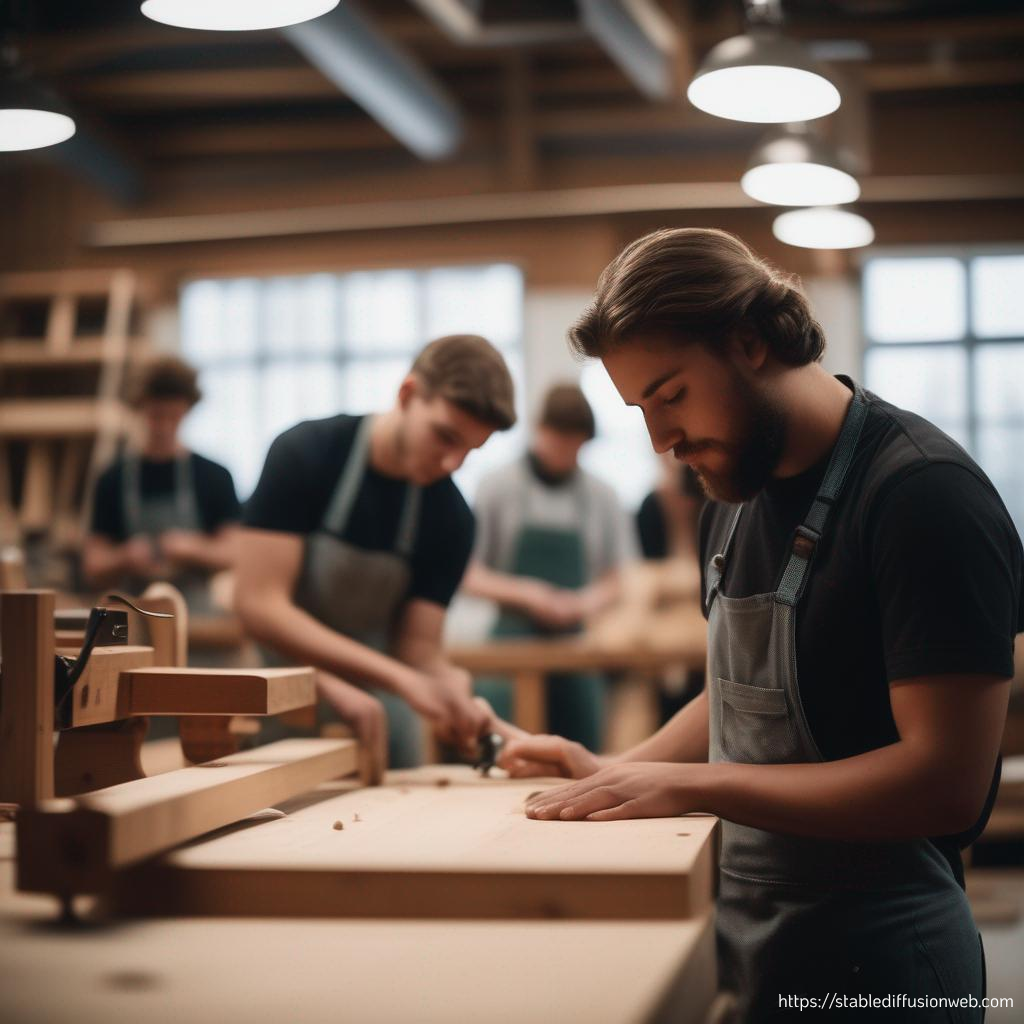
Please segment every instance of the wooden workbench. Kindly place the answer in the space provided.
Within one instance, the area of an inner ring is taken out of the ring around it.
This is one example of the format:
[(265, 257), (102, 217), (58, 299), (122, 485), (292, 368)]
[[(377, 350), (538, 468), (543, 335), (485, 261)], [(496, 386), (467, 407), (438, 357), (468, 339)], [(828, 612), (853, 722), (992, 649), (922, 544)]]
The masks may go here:
[(121, 874), (114, 905), (121, 914), (157, 914), (503, 918), (688, 919), (710, 911), (716, 860), (717, 818), (705, 815), (606, 823), (537, 821), (526, 818), (522, 807), (528, 794), (558, 783), (553, 780), (484, 779), (465, 766), (438, 766), (390, 773), (386, 786), (367, 789), (347, 780), (322, 785), (312, 793), (280, 805), (288, 816), (223, 831)]
[[(147, 1024), (329, 1022), (448, 1024), (568, 1020), (599, 1024), (704, 1024), (716, 990), (710, 880), (695, 882), (713, 845), (714, 819), (698, 817), (600, 824), (533, 822), (521, 817), (522, 784), (474, 778), (454, 768), (395, 773), (386, 789), (356, 790), (329, 785), (285, 805), (289, 816), (220, 831), (160, 859), (165, 871), (204, 872), (204, 858), (231, 867), (220, 879), (230, 887), (243, 859), (281, 861), (314, 877), (324, 905), (346, 912), (336, 901), (368, 884), (336, 888), (324, 871), (331, 863), (374, 869), (388, 886), (412, 863), (436, 869), (433, 886), (448, 902), (454, 917), (306, 919), (250, 916), (124, 920), (66, 929), (53, 924), (53, 901), (11, 893), (12, 825), (0, 825), (0, 981), (4, 1019), (24, 1024), (109, 1024), (146, 1019)], [(568, 896), (542, 913), (587, 912), (576, 900), (582, 873), (602, 878), (590, 898), (628, 917), (628, 896), (645, 892), (638, 877), (649, 872), (662, 893), (676, 889), (668, 915), (642, 902), (633, 906), (633, 920), (502, 920), (495, 899), (478, 888), (476, 903), (466, 907), (445, 880), (452, 860), (474, 865), (486, 887), (514, 892), (523, 873), (558, 871)], [(272, 887), (262, 911), (281, 910), (279, 895), (295, 878), (260, 879), (258, 869), (251, 879)], [(487, 920), (470, 920), (491, 901)], [(296, 889), (298, 913), (309, 909)]]
[(563, 639), (523, 639), (494, 640), (480, 645), (456, 645), (447, 649), (451, 660), (476, 676), (507, 676), (513, 683), (513, 721), (520, 727), (532, 733), (544, 733), (547, 727), (546, 704), (547, 677), (551, 674), (584, 671), (612, 672), (625, 671), (654, 675), (667, 668), (678, 666), (691, 670), (704, 670), (706, 658), (706, 624), (697, 602), (673, 611), (671, 617), (663, 616), (652, 619), (645, 630), (632, 625), (627, 629), (606, 627)]

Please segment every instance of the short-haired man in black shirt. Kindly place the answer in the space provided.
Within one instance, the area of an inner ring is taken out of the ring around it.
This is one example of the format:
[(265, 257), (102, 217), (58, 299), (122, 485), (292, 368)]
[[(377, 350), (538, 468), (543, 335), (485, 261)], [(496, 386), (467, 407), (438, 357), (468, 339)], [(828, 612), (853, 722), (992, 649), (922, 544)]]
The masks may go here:
[[(832, 1000), (837, 1009), (864, 995), (978, 1000), (961, 1019), (981, 1020), (984, 972), (980, 940), (965, 896), (959, 850), (984, 827), (998, 781), (998, 753), (1008, 698), (1015, 635), (1024, 628), (1022, 547), (1009, 515), (988, 479), (962, 448), (931, 424), (820, 368), (824, 337), (796, 286), (723, 231), (684, 229), (654, 233), (628, 246), (602, 274), (595, 302), (569, 334), (578, 350), (601, 358), (625, 403), (642, 409), (654, 448), (694, 466), (713, 501), (702, 516), (701, 553), (709, 646), (707, 689), (649, 740), (609, 762), (555, 736), (512, 741), (504, 760), (514, 774), (559, 772), (581, 780), (537, 795), (526, 808), (534, 818), (605, 820), (706, 811), (723, 818), (717, 922), (722, 983), (738, 995), (741, 1021), (785, 1017), (796, 997)], [(947, 1020), (945, 1008), (909, 1013), (916, 1020)]]
[(230, 472), (221, 465), (183, 447), (178, 436), (182, 421), (201, 397), (196, 370), (175, 356), (164, 356), (147, 363), (135, 383), (132, 400), (144, 428), (141, 449), (123, 454), (99, 476), (94, 494), (91, 527), (84, 544), (82, 570), (85, 583), (98, 589), (115, 585), (137, 594), (152, 580), (165, 579), (180, 587), (192, 611), (206, 611), (209, 606), (209, 578), (212, 573), (230, 567), (240, 508)]
[[(470, 451), (483, 445), (495, 430), (506, 430), (515, 423), (513, 384), (503, 358), (483, 337), (459, 334), (434, 341), (420, 353), (400, 386), (394, 407), (376, 416), (340, 416), (300, 423), (275, 439), (256, 489), (245, 508), (235, 604), (246, 628), (275, 658), (315, 665), (323, 704), (352, 726), (374, 760), (369, 775), (379, 779), (386, 749), (392, 767), (408, 767), (421, 761), (418, 713), (431, 720), (440, 738), (466, 748), (473, 746), (492, 719), (472, 695), (472, 679), (447, 661), (441, 647), (445, 610), (462, 577), (473, 544), (474, 518), (451, 477)], [(373, 697), (340, 677), (371, 687)]]

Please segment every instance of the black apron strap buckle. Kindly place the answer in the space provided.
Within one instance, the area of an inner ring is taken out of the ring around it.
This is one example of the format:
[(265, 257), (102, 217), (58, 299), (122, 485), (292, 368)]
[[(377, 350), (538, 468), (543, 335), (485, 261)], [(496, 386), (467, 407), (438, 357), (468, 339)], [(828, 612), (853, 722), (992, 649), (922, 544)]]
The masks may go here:
[(821, 537), (821, 533), (804, 525), (799, 525), (796, 529), (793, 540), (792, 547), (792, 553), (808, 562), (812, 558), (818, 543)]

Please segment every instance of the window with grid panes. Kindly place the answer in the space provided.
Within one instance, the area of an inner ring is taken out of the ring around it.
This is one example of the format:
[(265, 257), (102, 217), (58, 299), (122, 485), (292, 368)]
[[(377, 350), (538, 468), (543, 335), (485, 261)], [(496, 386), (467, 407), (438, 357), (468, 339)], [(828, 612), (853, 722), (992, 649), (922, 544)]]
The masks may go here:
[(1024, 254), (1017, 252), (975, 252), (950, 255), (877, 256), (864, 262), (865, 386), (890, 402), (924, 416), (950, 434), (969, 451), (993, 481), (1020, 530), (1024, 534)]
[(502, 351), (515, 381), (521, 423), (510, 432), (496, 432), (483, 448), (471, 453), (455, 478), (469, 499), (481, 475), (513, 458), (521, 447), (524, 376), (522, 345), (523, 280), (519, 268), (506, 264), (425, 269), (396, 269), (259, 278), (193, 280), (184, 286), (180, 300), (182, 355), (200, 370), (204, 399), (185, 422), (184, 443), (230, 468), (242, 499), (253, 491), (270, 444), (278, 434), (299, 421), (344, 413), (359, 414), (388, 409), (415, 354), (431, 339), (451, 333), (481, 333)]

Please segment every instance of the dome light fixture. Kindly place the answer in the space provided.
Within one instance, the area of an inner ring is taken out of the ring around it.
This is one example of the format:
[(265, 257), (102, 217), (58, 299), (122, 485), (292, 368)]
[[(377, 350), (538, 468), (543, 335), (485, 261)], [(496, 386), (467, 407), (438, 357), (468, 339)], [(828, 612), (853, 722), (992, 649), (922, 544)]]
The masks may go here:
[(874, 239), (874, 229), (868, 220), (856, 213), (833, 207), (812, 207), (784, 212), (774, 219), (773, 233), (778, 240), (793, 246), (826, 250), (857, 248), (869, 245)]
[(687, 95), (693, 105), (710, 114), (727, 119), (758, 123), (777, 123), (813, 120), (831, 113), (841, 105), (839, 90), (817, 67), (801, 45), (782, 35), (774, 26), (752, 26), (746, 34), (729, 38), (718, 44), (708, 54), (688, 88)]
[(237, 31), (273, 29), (308, 21), (326, 14), (338, 5), (339, 0), (145, 0), (141, 5), (141, 12), (150, 19), (170, 26), (204, 30)]
[(781, 0), (744, 0), (748, 28), (747, 33), (726, 39), (709, 52), (690, 84), (687, 93), (692, 104), (705, 112), (727, 119), (756, 123), (777, 123), (809, 121), (827, 115), (839, 107), (841, 99), (838, 89), (825, 75), (802, 45), (782, 33), (783, 14)]
[(76, 130), (75, 121), (65, 111), (57, 100), (13, 65), (13, 57), (5, 54), (0, 64), (7, 64), (6, 70), (0, 70), (0, 144), (0, 151), (22, 151), (42, 148), (58, 144), (72, 137)]
[(789, 125), (765, 138), (755, 149), (740, 183), (743, 191), (752, 198), (761, 202), (784, 206), (837, 206), (857, 201), (861, 192), (856, 178), (841, 168), (838, 156), (827, 143), (803, 125)]

